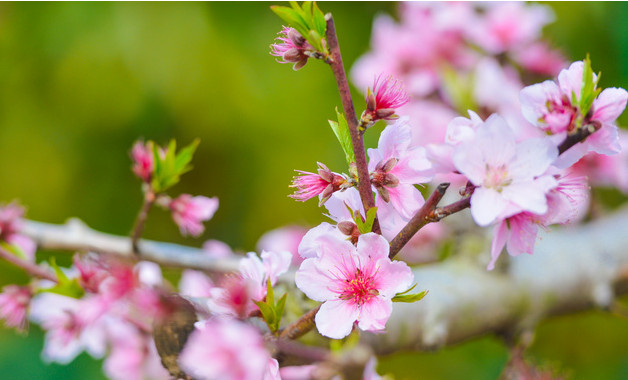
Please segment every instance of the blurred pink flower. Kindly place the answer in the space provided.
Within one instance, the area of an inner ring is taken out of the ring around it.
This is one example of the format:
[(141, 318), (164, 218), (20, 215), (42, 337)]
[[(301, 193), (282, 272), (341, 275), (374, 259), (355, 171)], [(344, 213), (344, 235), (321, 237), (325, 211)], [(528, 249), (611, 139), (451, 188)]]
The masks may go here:
[(298, 226), (285, 226), (267, 232), (257, 241), (257, 249), (260, 251), (273, 251), (277, 252), (282, 251), (289, 251), (293, 256), (291, 265), (298, 266), (302, 261), (302, 260), (298, 253), (298, 247), (307, 231), (304, 227)]
[(30, 288), (26, 286), (8, 285), (5, 286), (0, 294), (0, 315), (5, 321), (6, 326), (14, 327), (20, 330), (24, 330), (27, 324), (26, 315), (33, 295)]
[(180, 294), (192, 297), (211, 297), (211, 291), (215, 286), (211, 278), (201, 271), (187, 269), (183, 271), (179, 284)]
[(254, 327), (235, 320), (217, 318), (201, 323), (197, 323), (197, 328), (189, 337), (185, 346), (179, 357), (179, 362), (182, 368), (193, 377), (200, 380), (212, 380), (216, 379), (233, 380), (262, 380), (268, 370), (270, 360), (270, 354), (265, 348), (261, 334)]
[(239, 269), (243, 279), (250, 283), (250, 288), (252, 296), (255, 301), (261, 301), (266, 296), (268, 279), (273, 287), (279, 276), (287, 271), (290, 265), (292, 258), (292, 254), (286, 251), (278, 252), (273, 252), (263, 251), (261, 254), (261, 261), (255, 252), (249, 252), (246, 258), (241, 259), (239, 265)]
[(192, 196), (188, 194), (181, 194), (180, 196), (172, 200), (169, 207), (172, 211), (172, 216), (175, 222), (179, 227), (182, 235), (191, 235), (195, 237), (200, 235), (205, 231), (202, 222), (210, 220), (218, 208), (219, 201), (216, 197), (210, 198), (203, 196)]
[(24, 257), (30, 261), (34, 261), (35, 258), (36, 244), (32, 239), (20, 233), (23, 227), (24, 208), (14, 201), (6, 205), (2, 205), (0, 208), (0, 239), (8, 243), (17, 247), (26, 257)]
[(230, 246), (223, 242), (215, 239), (211, 239), (206, 241), (203, 245), (202, 249), (206, 252), (208, 256), (215, 258), (226, 258), (232, 256), (234, 253)]
[(323, 335), (337, 340), (350, 334), (355, 321), (360, 329), (370, 331), (383, 330), (392, 310), (392, 297), (409, 288), (413, 279), (412, 271), (405, 263), (397, 261), (393, 262), (388, 258), (389, 250), (388, 242), (381, 236), (373, 233), (360, 235), (356, 247), (349, 242), (331, 235), (319, 239), (319, 257), (306, 259), (297, 272), (295, 280), (297, 287), (310, 298), (323, 303), (315, 318), (317, 329)]
[(136, 176), (148, 183), (151, 181), (154, 169), (154, 154), (152, 148), (152, 143), (150, 142), (145, 143), (141, 141), (137, 141), (134, 145), (131, 152), (133, 163), (133, 167), (132, 169)]

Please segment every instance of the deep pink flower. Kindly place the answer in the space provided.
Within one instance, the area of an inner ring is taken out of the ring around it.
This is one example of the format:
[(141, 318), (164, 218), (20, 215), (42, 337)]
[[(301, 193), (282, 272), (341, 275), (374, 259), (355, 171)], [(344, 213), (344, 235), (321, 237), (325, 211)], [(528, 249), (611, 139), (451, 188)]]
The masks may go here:
[(169, 207), (172, 211), (172, 216), (174, 220), (179, 227), (182, 235), (186, 235), (199, 236), (205, 231), (202, 222), (210, 220), (218, 208), (218, 200), (216, 197), (210, 198), (203, 196), (192, 196), (188, 194), (183, 194), (172, 200)]
[(227, 319), (212, 319), (203, 323), (198, 323), (197, 328), (189, 337), (185, 346), (179, 357), (179, 362), (183, 370), (196, 379), (205, 380), (223, 379), (228, 380), (263, 380), (270, 362), (270, 354), (265, 348), (261, 334), (253, 327), (244, 323)]
[(421, 147), (410, 148), (412, 134), (406, 119), (402, 119), (386, 127), (379, 138), (378, 149), (368, 149), (369, 163), (369, 170), (371, 174), (371, 182), (378, 194), (378, 198), (392, 205), (399, 214), (408, 219), (421, 207), (424, 202), (423, 197), (413, 185), (428, 182), (431, 178), (430, 172), (431, 164), (427, 159), (425, 150)]
[(12, 202), (8, 204), (0, 207), (0, 240), (4, 241), (17, 247), (26, 257), (30, 261), (34, 261), (34, 257), (36, 249), (36, 243), (28, 237), (20, 233), (23, 227), (23, 222), (24, 208), (16, 202)]
[(257, 310), (257, 306), (251, 300), (259, 296), (259, 293), (255, 294), (251, 282), (246, 280), (240, 275), (227, 275), (220, 281), (219, 286), (210, 289), (210, 296), (207, 302), (207, 309), (214, 315), (219, 315), (239, 318), (242, 319), (247, 318), (251, 312)]
[(154, 157), (152, 147), (152, 142), (145, 143), (141, 141), (137, 141), (132, 148), (131, 154), (133, 162), (133, 167), (132, 169), (135, 175), (147, 183), (151, 181), (154, 169)]
[(471, 198), (471, 213), (475, 221), (481, 226), (486, 226), (492, 223), (499, 217), (503, 218), (524, 211), (540, 214), (547, 212), (546, 193), (556, 185), (554, 178), (544, 174), (558, 155), (556, 147), (547, 139), (528, 139), (516, 144), (514, 135), (504, 119), (497, 115), (492, 115), (476, 130), (474, 138), (458, 145), (454, 150), (453, 161), (458, 171), (466, 176), (476, 188)]
[(333, 193), (351, 186), (351, 185), (344, 176), (334, 173), (323, 164), (319, 162), (318, 165), (319, 168), (317, 174), (298, 170), (296, 171), (302, 174), (293, 178), (293, 183), (289, 186), (298, 189), (295, 193), (289, 196), (297, 201), (305, 201), (320, 195), (319, 206), (325, 203)]
[(373, 122), (381, 119), (388, 120), (398, 118), (395, 114), (396, 109), (408, 103), (409, 98), (401, 82), (390, 76), (385, 77), (382, 73), (374, 79), (373, 90), (369, 89), (366, 98), (367, 109), (361, 118), (367, 117), (367, 122)]
[(350, 334), (355, 321), (360, 329), (370, 331), (378, 331), (383, 329), (392, 311), (392, 298), (398, 293), (408, 289), (413, 279), (412, 271), (405, 263), (397, 261), (393, 262), (388, 258), (389, 244), (382, 236), (372, 233), (360, 235), (356, 247), (349, 242), (331, 235), (319, 238), (319, 252), (318, 257), (306, 259), (297, 272), (295, 280), (298, 288), (310, 298), (323, 303), (315, 318), (317, 329), (323, 335), (337, 340)]
[(283, 60), (278, 60), (279, 63), (294, 63), (293, 70), (299, 70), (306, 64), (309, 57), (308, 52), (309, 50), (313, 50), (311, 46), (296, 29), (284, 26), (278, 37), (275, 39), (280, 42), (271, 45), (271, 55), (281, 58)]
[(14, 327), (20, 330), (24, 330), (27, 324), (26, 315), (32, 296), (33, 296), (30, 288), (26, 286), (9, 285), (4, 287), (2, 292), (0, 295), (0, 315), (5, 321), (6, 326)]

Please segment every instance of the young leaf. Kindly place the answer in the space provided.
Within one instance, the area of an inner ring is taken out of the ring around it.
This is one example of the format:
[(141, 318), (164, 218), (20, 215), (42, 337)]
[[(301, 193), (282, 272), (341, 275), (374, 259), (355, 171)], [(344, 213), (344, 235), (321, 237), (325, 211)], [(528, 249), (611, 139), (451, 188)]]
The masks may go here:
[(65, 273), (57, 266), (55, 258), (51, 257), (49, 262), (55, 273), (57, 277), (57, 284), (50, 288), (41, 288), (36, 291), (39, 293), (46, 292), (58, 294), (65, 296), (80, 299), (84, 294), (84, 290), (78, 282), (78, 279), (69, 279)]
[(260, 301), (254, 301), (254, 302), (258, 307), (259, 308), (263, 318), (272, 331), (272, 327), (271, 327), (274, 323), (275, 312), (273, 307), (270, 305), (264, 302)]
[(428, 290), (423, 291), (419, 293), (413, 294), (405, 294), (410, 290), (415, 287), (413, 286), (412, 288), (405, 292), (397, 294), (397, 295), (392, 298), (393, 303), (394, 302), (398, 302), (411, 303), (416, 302), (420, 300), (425, 297), (425, 296), (428, 292)]
[(275, 303), (274, 298), (274, 291), (271, 283), (270, 276), (267, 281), (267, 288), (266, 303), (272, 306), (274, 306)]
[(583, 69), (582, 86), (581, 90), (579, 107), (582, 115), (586, 117), (587, 114), (591, 108), (595, 99), (601, 91), (601, 89), (596, 88), (599, 80), (600, 75), (596, 78), (594, 78), (594, 74), (592, 69), (589, 55), (587, 54), (586, 58), (583, 61)]
[(377, 207), (372, 207), (367, 211), (366, 220), (362, 226), (361, 225), (360, 234), (364, 234), (368, 233), (372, 231), (373, 224), (377, 214)]
[(333, 121), (329, 120), (329, 123), (343, 150), (344, 151), (347, 163), (350, 165), (355, 162), (355, 156), (348, 126), (347, 122), (343, 114), (336, 109), (338, 122)]

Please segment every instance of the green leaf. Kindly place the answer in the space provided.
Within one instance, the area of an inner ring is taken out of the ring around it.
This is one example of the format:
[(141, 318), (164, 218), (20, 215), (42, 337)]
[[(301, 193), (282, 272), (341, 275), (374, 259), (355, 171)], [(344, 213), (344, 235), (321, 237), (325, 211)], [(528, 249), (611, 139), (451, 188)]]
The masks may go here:
[(41, 288), (37, 290), (37, 293), (47, 292), (66, 296), (79, 299), (84, 295), (84, 289), (80, 285), (77, 278), (69, 279), (67, 276), (56, 263), (55, 257), (51, 257), (49, 262), (55, 273), (57, 277), (57, 284), (50, 288)]
[(425, 290), (419, 293), (413, 294), (408, 294), (416, 285), (416, 284), (411, 287), (411, 288), (404, 292), (400, 293), (399, 293), (392, 298), (393, 303), (394, 302), (398, 302), (411, 303), (416, 302), (422, 299), (427, 295), (428, 291), (429, 290)]
[(591, 108), (595, 99), (599, 94), (602, 90), (597, 88), (597, 84), (601, 75), (601, 73), (594, 80), (594, 74), (592, 69), (589, 55), (587, 54), (586, 58), (583, 61), (583, 69), (582, 86), (581, 90), (579, 106), (582, 116), (585, 117)]
[(10, 244), (4, 241), (0, 241), (0, 246), (11, 253), (20, 258), (23, 259), (27, 260), (28, 258), (25, 252), (17, 245)]
[(274, 319), (275, 315), (274, 308), (270, 305), (264, 302), (260, 301), (254, 301), (254, 302), (258, 307), (259, 308), (262, 315), (262, 316), (269, 327), (270, 328), (274, 323)]
[(189, 165), (199, 143), (198, 138), (189, 145), (185, 147), (177, 154), (176, 151), (176, 140), (171, 140), (164, 154), (160, 153), (160, 148), (155, 144), (153, 144), (153, 154), (155, 165), (155, 169), (153, 179), (151, 183), (153, 189), (157, 194), (164, 191), (178, 183), (181, 175), (191, 170), (193, 166)]
[(350, 165), (355, 162), (355, 156), (352, 143), (347, 121), (342, 113), (336, 108), (338, 122), (333, 121), (329, 119), (329, 123), (343, 150), (345, 154), (346, 162)]
[(271, 6), (271, 10), (287, 23), (298, 31), (310, 44), (316, 50), (324, 54), (328, 53), (322, 42), (325, 35), (326, 27), (324, 16), (316, 4), (310, 1), (303, 2), (303, 8), (296, 2), (290, 1), (291, 8), (280, 6)]
[(314, 13), (313, 17), (314, 25), (314, 29), (322, 36), (326, 36), (326, 22), (325, 17), (322, 11), (321, 11), (316, 3), (314, 3)]
[(358, 226), (359, 229), (361, 234), (365, 234), (371, 232), (372, 232), (372, 228), (377, 214), (377, 207), (372, 207), (367, 211), (366, 220), (362, 226)]
[(284, 21), (288, 24), (296, 29), (302, 36), (306, 37), (309, 31), (308, 25), (299, 11), (291, 8), (280, 6), (271, 6), (271, 10), (276, 14)]
[(287, 297), (287, 293), (286, 292), (279, 300), (276, 305), (275, 312), (276, 319), (277, 323), (277, 329), (278, 329), (280, 321), (281, 321), (285, 308), (286, 301)]
[(267, 281), (267, 288), (266, 303), (274, 306), (275, 301), (274, 300), (274, 291), (271, 283), (270, 276)]

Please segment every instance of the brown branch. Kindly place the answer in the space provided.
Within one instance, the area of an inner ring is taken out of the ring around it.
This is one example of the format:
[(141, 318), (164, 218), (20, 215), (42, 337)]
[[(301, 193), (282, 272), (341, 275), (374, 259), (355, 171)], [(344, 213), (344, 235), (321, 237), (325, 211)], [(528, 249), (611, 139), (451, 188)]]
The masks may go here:
[(319, 362), (329, 360), (331, 356), (329, 350), (320, 347), (304, 345), (294, 341), (285, 339), (277, 339), (272, 342), (280, 352), (287, 354), (291, 356), (296, 356), (310, 361)]
[[(365, 212), (374, 207), (375, 203), (371, 186), (363, 138), (360, 132), (347, 78), (342, 59), (332, 15), (328, 13), (325, 17), (327, 25), (326, 35), (332, 58), (329, 64), (336, 80), (351, 138), (355, 157), (358, 176), (358, 188)], [(378, 219), (376, 217), (373, 227), (373, 231), (379, 234), (381, 233)]]
[(578, 143), (583, 141), (589, 136), (601, 128), (601, 124), (599, 122), (595, 122), (590, 124), (586, 125), (579, 129), (574, 133), (568, 135), (565, 139), (558, 147), (559, 155), (563, 153)]
[(1, 247), (0, 248), (0, 258), (1, 258), (20, 268), (24, 270), (29, 274), (35, 277), (47, 280), (54, 282), (58, 282), (57, 277), (55, 274), (31, 262), (21, 258)]
[(133, 253), (139, 256), (139, 240), (142, 234), (148, 214), (150, 209), (154, 203), (156, 198), (154, 192), (151, 190), (147, 190), (145, 194), (144, 202), (138, 214), (131, 233), (131, 245)]
[(433, 221), (431, 218), (436, 207), (444, 195), (450, 184), (448, 183), (441, 183), (412, 218), (404, 227), (393, 239), (390, 243), (390, 250), (389, 257), (392, 259), (423, 226)]
[(315, 325), (314, 319), (316, 315), (320, 308), (320, 305), (319, 305), (302, 316), (296, 321), (291, 324), (282, 330), (278, 337), (281, 339), (296, 339), (304, 335), (311, 330), (312, 330)]

